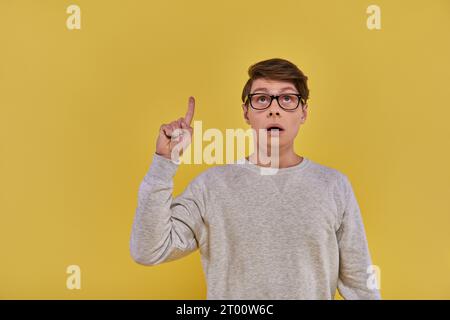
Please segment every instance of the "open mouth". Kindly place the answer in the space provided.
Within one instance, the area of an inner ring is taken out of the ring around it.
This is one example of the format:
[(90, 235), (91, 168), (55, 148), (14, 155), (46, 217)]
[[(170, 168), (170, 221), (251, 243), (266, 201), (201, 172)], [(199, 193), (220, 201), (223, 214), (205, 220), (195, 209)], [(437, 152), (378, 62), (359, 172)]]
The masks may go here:
[(266, 128), (267, 132), (269, 133), (273, 133), (275, 132), (280, 133), (284, 131), (284, 128), (280, 126), (276, 125), (270, 125), (270, 126)]

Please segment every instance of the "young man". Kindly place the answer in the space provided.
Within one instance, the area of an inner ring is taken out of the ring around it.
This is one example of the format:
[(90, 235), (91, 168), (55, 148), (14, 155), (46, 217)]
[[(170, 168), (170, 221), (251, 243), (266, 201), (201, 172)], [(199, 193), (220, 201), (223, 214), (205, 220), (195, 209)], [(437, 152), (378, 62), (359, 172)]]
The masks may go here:
[[(275, 174), (263, 175), (260, 170), (268, 165), (253, 157), (258, 151), (242, 161), (213, 167), (198, 175), (177, 198), (172, 199), (173, 179), (179, 165), (171, 161), (174, 145), (192, 135), (191, 123), (194, 112), (194, 98), (190, 98), (186, 116), (171, 123), (161, 126), (153, 161), (140, 186), (137, 207), (130, 240), (131, 255), (136, 262), (145, 265), (155, 265), (181, 258), (200, 248), (202, 264), (207, 283), (207, 299), (333, 299), (337, 288), (344, 299), (380, 299), (379, 290), (368, 285), (368, 270), (371, 260), (358, 204), (347, 176), (334, 169), (319, 164), (296, 154), (293, 146), (298, 130), (307, 118), (307, 101), (309, 94), (306, 76), (291, 62), (281, 59), (270, 59), (255, 64), (249, 68), (249, 79), (242, 92), (244, 119), (253, 129), (278, 138), (278, 169)], [(188, 134), (174, 139), (176, 129), (184, 129)], [(257, 148), (270, 149), (272, 139), (267, 139), (267, 144), (257, 144)], [(280, 131), (267, 129), (277, 127)]]

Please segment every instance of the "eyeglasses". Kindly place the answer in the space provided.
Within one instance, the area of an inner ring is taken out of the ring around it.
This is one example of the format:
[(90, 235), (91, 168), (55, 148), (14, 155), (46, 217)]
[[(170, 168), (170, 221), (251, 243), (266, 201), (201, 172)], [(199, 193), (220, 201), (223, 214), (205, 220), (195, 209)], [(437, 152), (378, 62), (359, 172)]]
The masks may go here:
[(257, 110), (263, 110), (269, 108), (272, 103), (273, 99), (276, 99), (278, 104), (282, 109), (290, 111), (297, 109), (300, 103), (304, 104), (304, 100), (302, 98), (300, 94), (293, 94), (293, 93), (278, 95), (278, 96), (261, 93), (254, 93), (252, 94), (248, 94), (247, 98), (250, 103), (251, 107)]

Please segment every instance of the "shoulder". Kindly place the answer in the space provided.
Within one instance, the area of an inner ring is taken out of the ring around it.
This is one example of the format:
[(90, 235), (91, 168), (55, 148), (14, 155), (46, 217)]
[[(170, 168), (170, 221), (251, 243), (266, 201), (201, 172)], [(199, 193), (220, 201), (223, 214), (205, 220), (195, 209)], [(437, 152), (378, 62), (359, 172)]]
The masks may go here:
[(310, 167), (315, 176), (327, 182), (328, 193), (335, 205), (339, 225), (343, 218), (344, 212), (348, 209), (349, 205), (354, 207), (358, 205), (357, 204), (355, 196), (351, 182), (347, 174), (333, 167), (328, 166), (317, 163), (313, 163)]
[(347, 175), (341, 171), (331, 166), (322, 164), (310, 159), (308, 159), (310, 163), (308, 167), (309, 174), (316, 178), (324, 181), (329, 184), (335, 185), (335, 184), (339, 185), (345, 184), (348, 180)]
[(344, 208), (345, 204), (348, 200), (353, 194), (353, 190), (352, 185), (348, 176), (346, 173), (331, 166), (321, 164), (311, 160), (311, 163), (309, 167), (310, 173), (314, 178), (319, 180), (326, 185), (334, 200), (339, 208)]
[(238, 175), (239, 170), (232, 164), (219, 164), (208, 168), (204, 170), (195, 177), (192, 181), (192, 183), (204, 189), (211, 189), (212, 187), (225, 182), (231, 177)]

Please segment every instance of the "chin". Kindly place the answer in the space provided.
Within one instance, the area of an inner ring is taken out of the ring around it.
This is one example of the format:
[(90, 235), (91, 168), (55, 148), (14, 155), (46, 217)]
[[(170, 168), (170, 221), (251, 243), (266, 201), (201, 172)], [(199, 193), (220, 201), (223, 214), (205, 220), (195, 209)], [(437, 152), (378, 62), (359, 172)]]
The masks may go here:
[[(275, 143), (274, 146), (280, 146), (278, 147), (282, 148), (286, 146), (290, 144), (286, 141), (283, 140), (285, 139), (280, 139), (278, 144)], [(272, 145), (270, 141), (270, 139), (267, 144), (268, 147), (271, 147)]]

